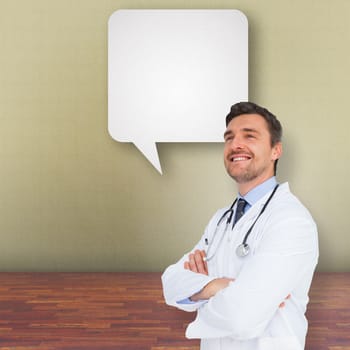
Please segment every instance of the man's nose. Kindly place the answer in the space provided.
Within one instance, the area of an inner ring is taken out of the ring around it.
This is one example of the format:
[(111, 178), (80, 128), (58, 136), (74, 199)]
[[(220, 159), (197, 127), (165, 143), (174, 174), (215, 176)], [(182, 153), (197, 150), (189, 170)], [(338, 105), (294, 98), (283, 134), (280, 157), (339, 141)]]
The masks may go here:
[(241, 137), (237, 135), (236, 138), (235, 136), (231, 143), (231, 148), (234, 149), (239, 149), (243, 148), (243, 141), (242, 137)]

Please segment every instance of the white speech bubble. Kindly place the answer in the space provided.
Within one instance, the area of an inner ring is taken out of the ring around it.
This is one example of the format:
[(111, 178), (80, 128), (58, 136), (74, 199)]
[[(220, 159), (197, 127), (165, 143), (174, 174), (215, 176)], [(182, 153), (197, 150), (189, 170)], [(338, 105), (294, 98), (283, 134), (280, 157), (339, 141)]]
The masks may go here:
[(136, 146), (161, 174), (162, 171), (156, 146), (156, 142), (223, 142), (224, 119), (231, 105), (237, 102), (248, 100), (248, 24), (246, 16), (238, 10), (118, 10), (110, 16), (108, 28), (108, 129), (111, 137), (120, 142), (133, 142)]

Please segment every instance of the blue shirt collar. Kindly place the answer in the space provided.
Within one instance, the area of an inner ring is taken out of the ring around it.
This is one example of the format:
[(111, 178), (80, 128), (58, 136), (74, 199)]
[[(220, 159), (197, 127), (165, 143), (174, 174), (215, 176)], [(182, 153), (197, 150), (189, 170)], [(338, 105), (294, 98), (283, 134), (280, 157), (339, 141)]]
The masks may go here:
[(272, 191), (277, 184), (277, 181), (275, 175), (264, 182), (257, 186), (251, 190), (244, 196), (238, 195), (238, 199), (242, 198), (246, 200), (248, 204), (246, 207), (245, 211), (247, 210), (252, 206), (259, 200), (269, 192)]

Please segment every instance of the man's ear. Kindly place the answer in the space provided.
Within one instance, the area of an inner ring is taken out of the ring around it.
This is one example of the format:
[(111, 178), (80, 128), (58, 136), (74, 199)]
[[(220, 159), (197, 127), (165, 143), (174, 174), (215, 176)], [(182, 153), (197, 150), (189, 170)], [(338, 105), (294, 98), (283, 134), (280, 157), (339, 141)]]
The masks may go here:
[(278, 142), (273, 146), (272, 151), (272, 160), (274, 160), (279, 159), (282, 155), (283, 151), (282, 147), (282, 143), (280, 142)]

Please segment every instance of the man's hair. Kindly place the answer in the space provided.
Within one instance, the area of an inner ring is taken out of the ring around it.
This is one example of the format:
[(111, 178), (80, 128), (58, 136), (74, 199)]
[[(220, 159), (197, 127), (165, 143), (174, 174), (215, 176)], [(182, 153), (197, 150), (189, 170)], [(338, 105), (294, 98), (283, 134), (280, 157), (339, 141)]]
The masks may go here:
[(273, 146), (277, 143), (281, 141), (282, 137), (282, 127), (280, 123), (274, 115), (269, 111), (265, 108), (251, 102), (241, 102), (234, 104), (231, 108), (230, 113), (226, 117), (226, 128), (233, 118), (234, 118), (244, 114), (257, 114), (263, 117), (267, 123), (269, 132), (271, 137), (271, 145)]
[[(271, 142), (271, 146), (275, 145), (282, 140), (282, 127), (276, 116), (269, 111), (265, 108), (251, 102), (240, 102), (235, 104), (231, 107), (230, 112), (226, 117), (226, 128), (232, 119), (241, 115), (248, 114), (257, 114), (264, 118), (267, 124), (270, 135)], [(274, 164), (274, 171), (276, 175), (277, 165), (278, 158)]]

